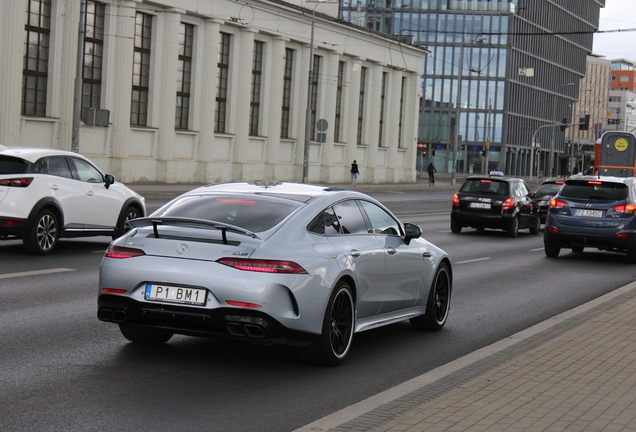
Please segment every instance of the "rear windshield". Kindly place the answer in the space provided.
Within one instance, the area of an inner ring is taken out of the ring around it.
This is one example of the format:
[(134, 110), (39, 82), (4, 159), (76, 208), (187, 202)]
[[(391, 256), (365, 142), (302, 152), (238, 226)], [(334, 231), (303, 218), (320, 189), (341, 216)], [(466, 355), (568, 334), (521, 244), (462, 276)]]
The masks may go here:
[(537, 196), (538, 195), (556, 195), (559, 191), (563, 185), (563, 183), (545, 183), (540, 186), (536, 191)]
[(274, 227), (295, 210), (298, 205), (265, 199), (252, 195), (247, 196), (239, 195), (205, 195), (203, 196), (184, 196), (176, 201), (156, 216), (169, 217), (186, 217), (219, 222), (240, 227), (253, 232), (262, 232)]
[(460, 189), (460, 192), (473, 192), (477, 193), (480, 192), (486, 194), (509, 195), (508, 182), (499, 180), (491, 179), (467, 179), (464, 183)]
[(597, 181), (567, 181), (559, 193), (562, 197), (570, 198), (592, 200), (609, 200), (614, 201), (623, 200), (628, 197), (628, 186), (622, 183), (618, 183)]
[(8, 156), (0, 156), (0, 175), (11, 175), (22, 174), (26, 173), (29, 165), (27, 161), (19, 158)]

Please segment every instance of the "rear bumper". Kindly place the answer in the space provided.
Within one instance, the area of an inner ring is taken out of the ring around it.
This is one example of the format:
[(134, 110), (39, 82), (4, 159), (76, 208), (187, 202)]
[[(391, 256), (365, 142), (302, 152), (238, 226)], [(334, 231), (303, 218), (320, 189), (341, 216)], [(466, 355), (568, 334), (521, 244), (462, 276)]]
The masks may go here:
[(459, 210), (453, 210), (451, 213), (451, 220), (457, 224), (462, 226), (480, 228), (478, 227), (497, 229), (507, 229), (511, 223), (513, 215), (508, 213), (489, 214), (473, 212), (467, 212)]
[[(28, 220), (24, 219), (8, 218), (0, 217), (0, 239), (7, 238), (18, 238), (23, 239), (28, 233), (30, 224)], [(12, 226), (8, 225), (8, 221), (20, 221), (23, 223), (18, 226)]]
[(160, 305), (142, 302), (126, 297), (108, 294), (100, 294), (98, 298), (98, 307), (97, 316), (101, 321), (119, 324), (127, 324), (140, 328), (177, 334), (202, 337), (217, 337), (241, 340), (253, 343), (266, 345), (279, 344), (298, 346), (307, 345), (316, 339), (319, 335), (286, 328), (280, 322), (268, 315), (258, 311), (236, 308), (197, 309), (175, 305)]
[(636, 233), (631, 232), (625, 237), (618, 238), (615, 234), (609, 235), (604, 235), (585, 233), (575, 233), (561, 232), (555, 233), (546, 228), (544, 232), (544, 243), (560, 247), (568, 247), (577, 246), (597, 248), (603, 250), (616, 250), (625, 251), (636, 248)]

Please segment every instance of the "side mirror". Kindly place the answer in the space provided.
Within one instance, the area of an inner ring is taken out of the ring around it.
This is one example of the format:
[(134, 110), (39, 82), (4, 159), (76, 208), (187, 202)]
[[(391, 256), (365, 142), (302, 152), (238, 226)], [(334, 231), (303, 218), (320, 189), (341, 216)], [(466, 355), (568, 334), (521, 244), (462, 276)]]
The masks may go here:
[(404, 224), (405, 232), (405, 236), (404, 240), (407, 245), (410, 244), (411, 239), (422, 237), (421, 236), (422, 233), (420, 227), (414, 224), (410, 223), (406, 223)]
[(104, 179), (104, 181), (106, 189), (107, 189), (111, 186), (110, 185), (114, 184), (115, 180), (115, 178), (113, 175), (109, 174), (105, 174)]

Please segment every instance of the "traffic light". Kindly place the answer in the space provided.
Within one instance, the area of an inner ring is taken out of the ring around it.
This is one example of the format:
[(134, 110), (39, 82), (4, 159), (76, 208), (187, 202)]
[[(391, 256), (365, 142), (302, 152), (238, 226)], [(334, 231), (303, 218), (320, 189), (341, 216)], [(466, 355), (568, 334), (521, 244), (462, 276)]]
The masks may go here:
[(488, 150), (483, 149), (485, 150), (481, 150), (480, 152), (483, 157), (486, 157), (487, 151)]
[(580, 117), (579, 122), (579, 130), (589, 130), (590, 116), (591, 115), (587, 114), (583, 117)]
[(563, 118), (562, 121), (562, 125), (561, 123), (560, 129), (561, 131), (565, 131), (568, 127), (567, 120), (567, 118)]

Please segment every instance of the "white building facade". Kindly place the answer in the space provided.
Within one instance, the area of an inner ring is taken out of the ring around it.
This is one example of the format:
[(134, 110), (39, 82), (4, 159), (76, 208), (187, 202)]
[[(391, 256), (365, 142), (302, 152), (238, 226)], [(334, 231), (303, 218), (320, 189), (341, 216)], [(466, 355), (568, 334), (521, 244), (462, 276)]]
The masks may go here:
[(356, 158), (361, 170), (359, 181), (374, 183), (415, 182), (418, 91), (424, 50), (372, 34), (363, 29), (338, 23), (316, 11), (312, 81), (308, 80), (312, 11), (279, 1), (179, 0), (121, 0), (85, 1), (85, 29), (83, 45), (79, 46), (80, 0), (13, 0), (0, 2), (0, 25), (4, 32), (0, 48), (0, 144), (72, 150), (75, 72), (79, 54), (83, 53), (81, 113), (78, 150), (123, 182), (156, 182), (303, 181), (306, 111), (309, 90), (312, 94), (308, 176), (310, 183), (347, 183), (351, 162)]

